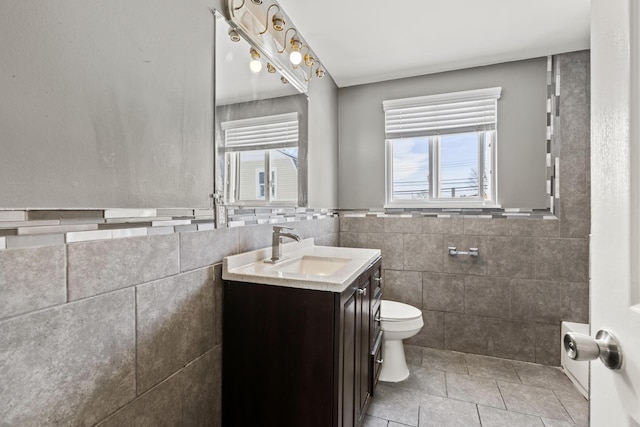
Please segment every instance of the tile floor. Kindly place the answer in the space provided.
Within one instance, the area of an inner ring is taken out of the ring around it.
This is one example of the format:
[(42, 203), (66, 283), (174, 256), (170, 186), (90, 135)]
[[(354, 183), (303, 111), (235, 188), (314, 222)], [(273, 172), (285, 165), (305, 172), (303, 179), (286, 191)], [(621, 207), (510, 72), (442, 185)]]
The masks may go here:
[(582, 396), (559, 368), (470, 354), (404, 345), (411, 376), (401, 383), (379, 383), (365, 419), (364, 427), (401, 427), (405, 426), (424, 427), (474, 427), (543, 427), (588, 426), (588, 401)]

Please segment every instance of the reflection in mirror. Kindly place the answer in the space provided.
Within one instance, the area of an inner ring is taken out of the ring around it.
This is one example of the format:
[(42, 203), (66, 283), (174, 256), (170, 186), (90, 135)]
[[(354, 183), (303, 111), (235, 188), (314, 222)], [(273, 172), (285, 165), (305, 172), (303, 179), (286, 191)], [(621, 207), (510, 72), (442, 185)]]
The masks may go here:
[(307, 100), (306, 94), (300, 94), (291, 84), (283, 83), (281, 76), (267, 58), (262, 57), (243, 39), (236, 36), (222, 17), (218, 15), (216, 22), (216, 70), (215, 74), (216, 112), (216, 171), (215, 184), (218, 204), (252, 206), (272, 205), (281, 206), (306, 206)]

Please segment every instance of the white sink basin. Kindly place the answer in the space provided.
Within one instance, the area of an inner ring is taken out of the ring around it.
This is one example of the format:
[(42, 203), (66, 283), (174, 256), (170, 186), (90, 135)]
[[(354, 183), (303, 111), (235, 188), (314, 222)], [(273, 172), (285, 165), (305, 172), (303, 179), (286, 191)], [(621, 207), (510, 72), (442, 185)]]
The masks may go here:
[(306, 239), (299, 242), (292, 242), (283, 244), (283, 255), (286, 259), (276, 264), (269, 263), (264, 261), (271, 258), (271, 247), (229, 256), (223, 258), (223, 265), (222, 276), (224, 280), (310, 289), (335, 292), (341, 292), (353, 282), (369, 265), (380, 257), (380, 250), (376, 249), (315, 246), (313, 239)]
[(284, 261), (281, 265), (276, 265), (273, 269), (280, 272), (292, 273), (309, 275), (326, 276), (331, 275), (350, 262), (352, 259), (312, 256), (305, 256), (289, 261)]

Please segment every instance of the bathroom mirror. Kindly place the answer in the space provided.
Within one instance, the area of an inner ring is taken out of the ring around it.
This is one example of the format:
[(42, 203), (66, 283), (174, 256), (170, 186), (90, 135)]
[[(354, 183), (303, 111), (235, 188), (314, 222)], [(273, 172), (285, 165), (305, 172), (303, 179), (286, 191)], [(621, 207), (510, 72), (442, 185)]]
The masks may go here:
[(229, 36), (230, 27), (222, 15), (217, 12), (215, 46), (215, 187), (217, 204), (240, 206), (306, 206), (307, 121), (308, 103), (306, 94), (301, 93), (284, 79), (267, 58), (260, 54), (243, 38)]

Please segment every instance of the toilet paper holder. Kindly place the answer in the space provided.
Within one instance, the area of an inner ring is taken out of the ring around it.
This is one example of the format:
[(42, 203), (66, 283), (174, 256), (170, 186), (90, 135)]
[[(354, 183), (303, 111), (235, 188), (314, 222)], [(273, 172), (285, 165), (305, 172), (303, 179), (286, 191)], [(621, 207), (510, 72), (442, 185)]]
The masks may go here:
[(607, 368), (614, 370), (620, 369), (622, 365), (622, 353), (617, 339), (608, 330), (601, 330), (597, 332), (595, 339), (587, 335), (573, 332), (569, 332), (564, 335), (563, 342), (566, 353), (569, 358), (578, 361), (589, 361), (598, 358), (602, 361)]

